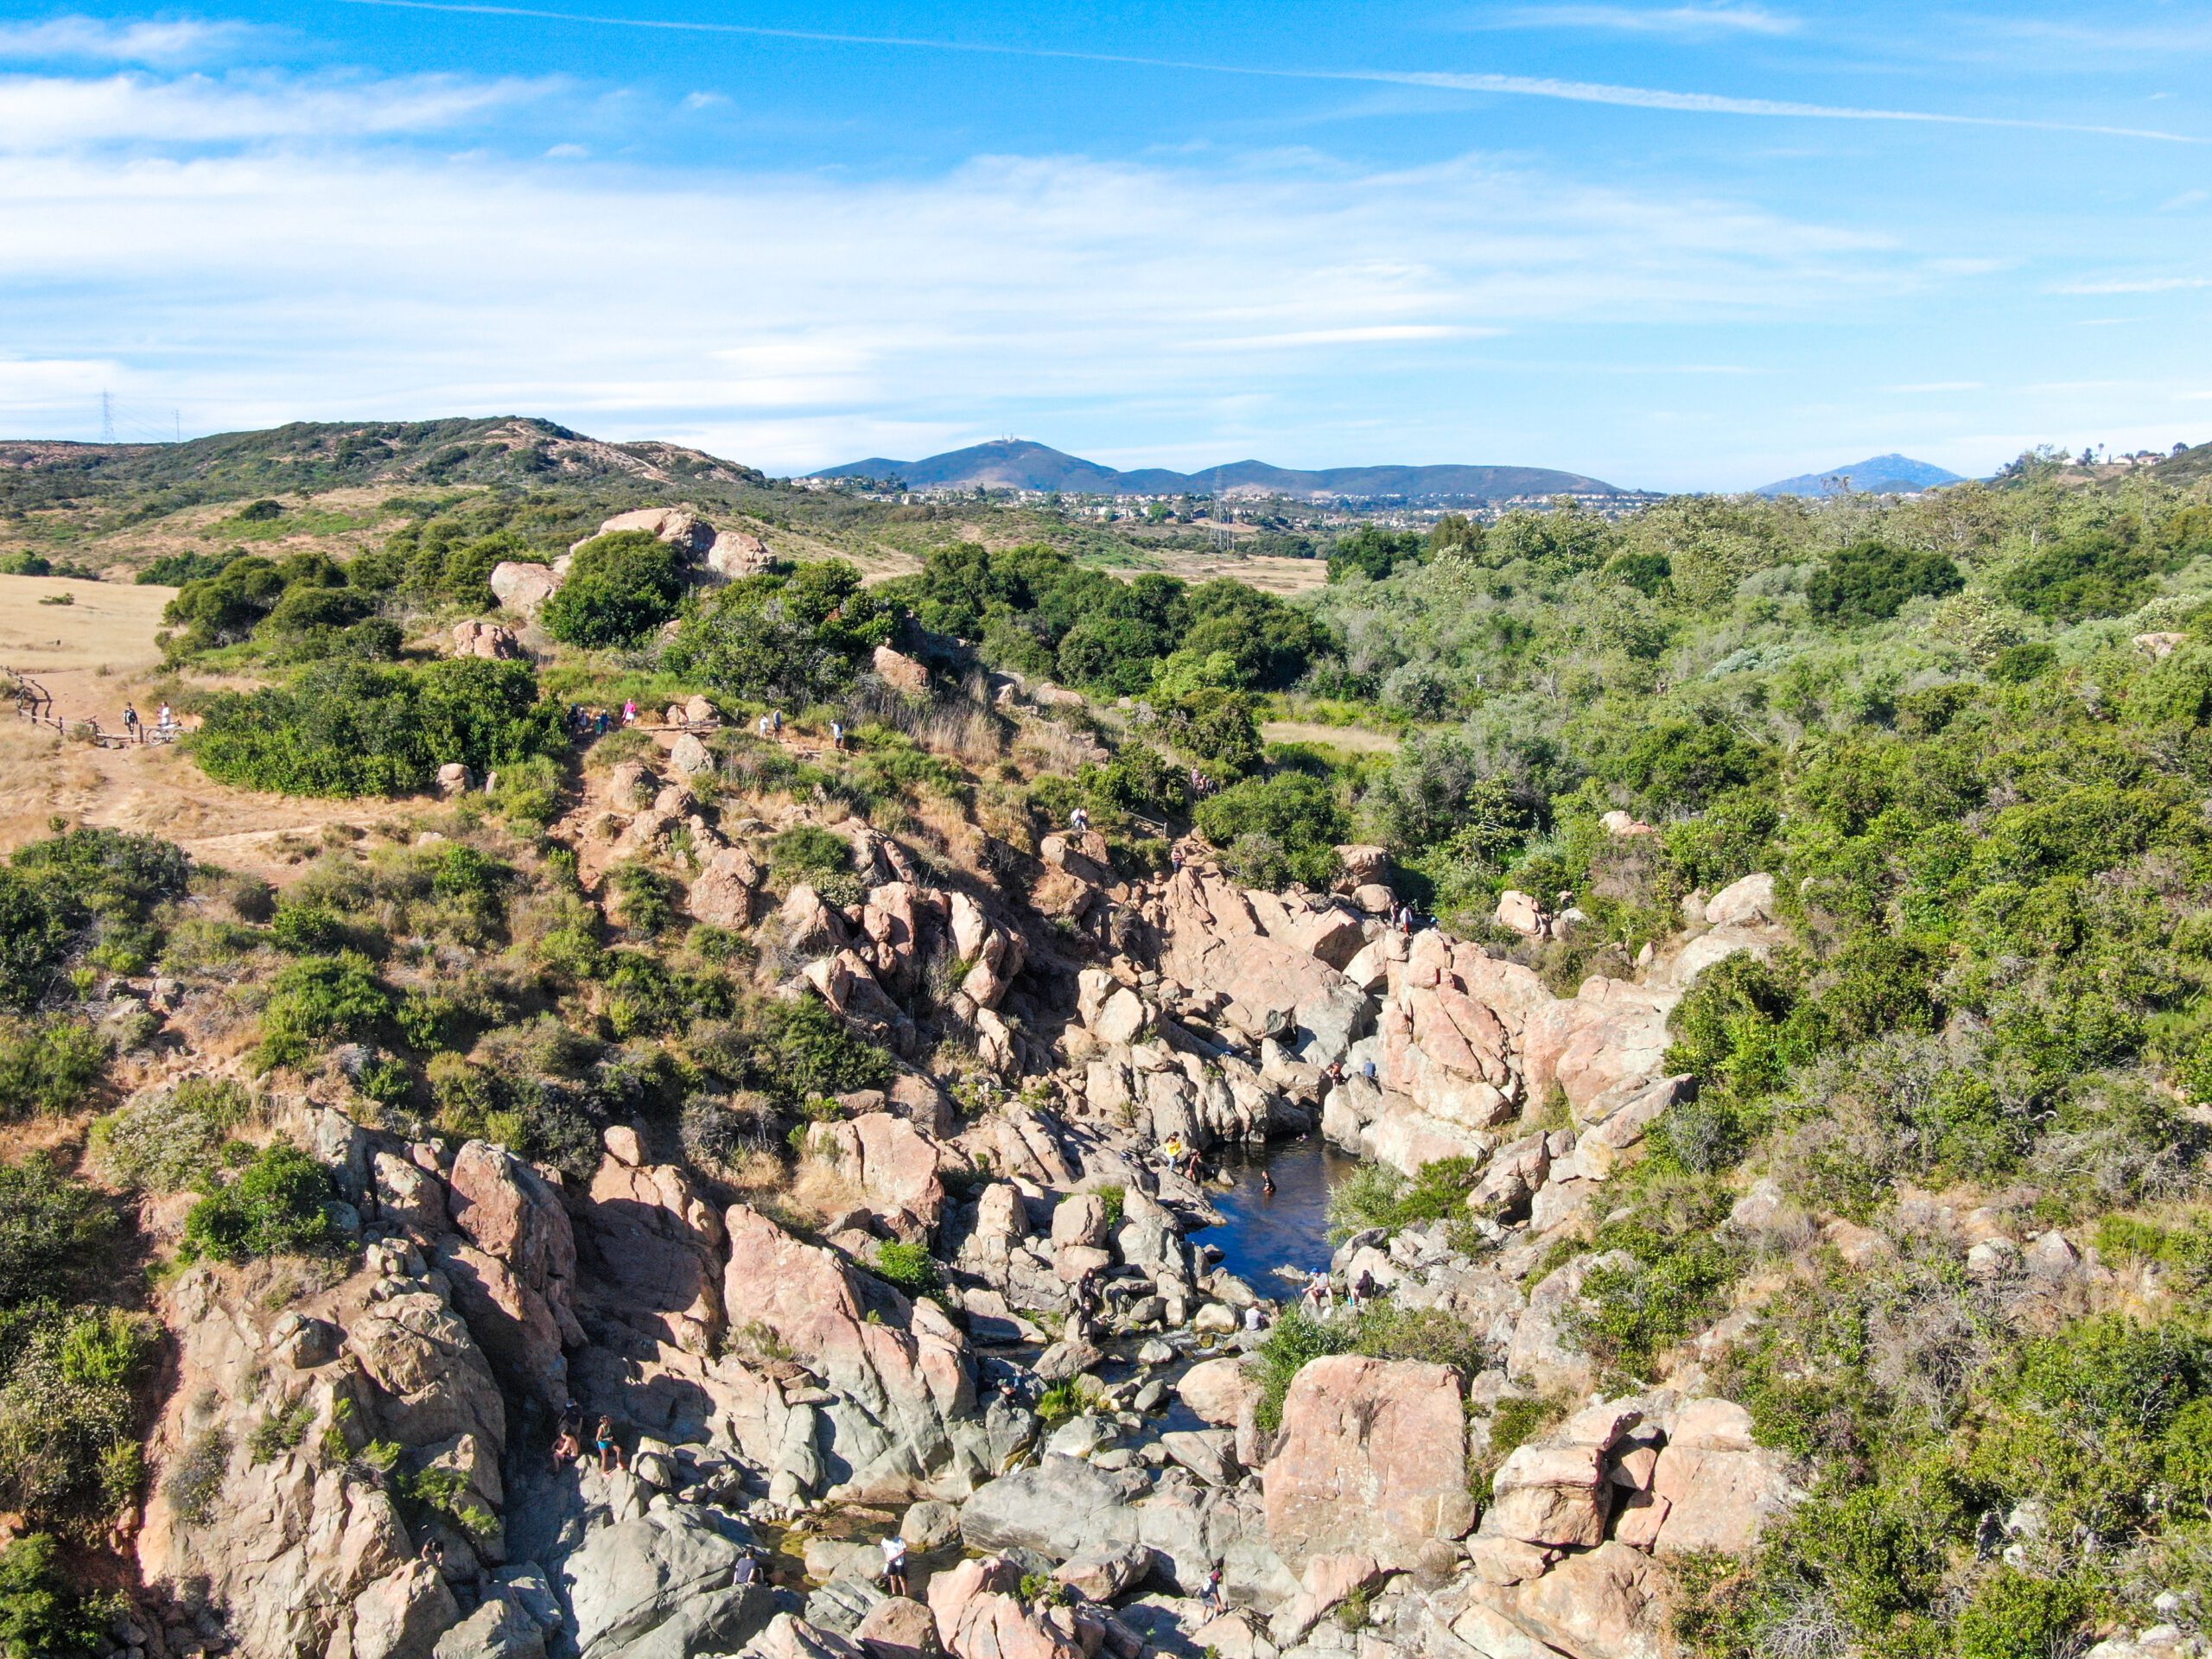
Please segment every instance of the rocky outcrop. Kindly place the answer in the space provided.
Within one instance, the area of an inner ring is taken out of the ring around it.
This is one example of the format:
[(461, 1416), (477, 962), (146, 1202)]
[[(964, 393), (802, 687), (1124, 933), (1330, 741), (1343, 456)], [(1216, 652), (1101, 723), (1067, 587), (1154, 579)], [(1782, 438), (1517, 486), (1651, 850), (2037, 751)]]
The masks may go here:
[(1317, 1554), (1357, 1549), (1402, 1567), (1421, 1563), (1466, 1533), (1474, 1518), (1465, 1481), (1465, 1423), (1461, 1377), (1448, 1367), (1424, 1363), (1338, 1356), (1311, 1361), (1295, 1376), (1283, 1402), (1281, 1440), (1262, 1473), (1268, 1537), (1279, 1554), (1294, 1568)]
[(525, 657), (517, 636), (511, 628), (481, 620), (469, 620), (456, 624), (452, 632), (454, 657), (473, 657), (495, 660), (518, 660)]
[(817, 1376), (834, 1397), (821, 1405), (826, 1432), (821, 1448), (832, 1493), (861, 1498), (964, 1495), (987, 1467), (988, 1440), (976, 1418), (975, 1365), (965, 1339), (932, 1300), (913, 1300), (850, 1266), (828, 1248), (804, 1243), (749, 1206), (737, 1204), (725, 1214), (731, 1256), (723, 1287), (726, 1313), (733, 1328), (758, 1330)]
[(493, 569), (487, 584), (505, 610), (534, 622), (545, 602), (560, 586), (561, 578), (549, 565), (531, 562), (502, 561)]

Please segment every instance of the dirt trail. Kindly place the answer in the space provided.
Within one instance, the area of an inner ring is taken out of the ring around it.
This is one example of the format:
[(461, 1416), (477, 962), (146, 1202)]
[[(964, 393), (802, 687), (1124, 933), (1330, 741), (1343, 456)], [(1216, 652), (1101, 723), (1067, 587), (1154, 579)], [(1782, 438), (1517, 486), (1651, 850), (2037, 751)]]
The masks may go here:
[[(162, 836), (178, 843), (197, 860), (262, 875), (279, 884), (296, 873), (326, 826), (404, 815), (405, 804), (301, 800), (232, 789), (212, 782), (173, 746), (97, 747), (16, 717), (12, 706), (0, 702), (0, 853), (45, 835), (51, 817)], [(66, 722), (96, 718), (105, 731), (122, 732), (124, 704), (133, 699), (149, 724), (156, 710), (142, 683), (162, 661), (155, 637), (172, 588), (46, 578), (0, 576), (0, 664), (35, 679), (54, 697), (53, 713)], [(41, 600), (65, 593), (73, 601), (67, 606), (41, 604)]]

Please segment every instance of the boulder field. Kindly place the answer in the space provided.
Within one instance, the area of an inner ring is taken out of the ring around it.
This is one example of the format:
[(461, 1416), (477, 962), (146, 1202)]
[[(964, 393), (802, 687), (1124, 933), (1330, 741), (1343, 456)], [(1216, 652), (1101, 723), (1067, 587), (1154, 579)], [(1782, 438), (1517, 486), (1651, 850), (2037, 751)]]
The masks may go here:
[[(1747, 1553), (1799, 1497), (1794, 1471), (1687, 1353), (1659, 1386), (1612, 1397), (1572, 1334), (1583, 1284), (1609, 1260), (1580, 1247), (1595, 1198), (1696, 1079), (1665, 1073), (1666, 1016), (1690, 977), (1731, 951), (1770, 946), (1771, 885), (1718, 894), (1675, 957), (1557, 997), (1528, 969), (1477, 944), (1385, 924), (1358, 880), (1343, 895), (1247, 891), (1198, 858), (1166, 879), (1122, 881), (1095, 835), (1050, 836), (1024, 895), (931, 873), (893, 838), (855, 831), (865, 898), (841, 906), (803, 884), (773, 894), (745, 833), (714, 822), (683, 786), (632, 761), (587, 837), (677, 858), (696, 919), (773, 937), (785, 996), (810, 998), (913, 1059), (918, 996), (950, 1006), (998, 1087), (957, 1102), (918, 1069), (809, 1129), (804, 1147), (853, 1195), (848, 1211), (804, 1232), (772, 1204), (739, 1202), (616, 1127), (588, 1179), (566, 1179), (486, 1142), (407, 1141), (327, 1107), (293, 1102), (283, 1127), (331, 1170), (359, 1243), (343, 1274), (290, 1287), (203, 1263), (167, 1282), (158, 1309), (175, 1342), (137, 1558), (181, 1611), (139, 1644), (149, 1654), (229, 1651), (252, 1659), (1082, 1659), (1400, 1652), (1457, 1659), (1634, 1659), (1672, 1652), (1667, 1615), (1676, 1562)], [(1479, 1172), (1465, 1217), (1344, 1239), (1333, 1277), (1463, 1324), (1479, 1365), (1336, 1355), (1311, 1361), (1271, 1397), (1254, 1359), (1286, 1287), (1237, 1279), (1193, 1236), (1220, 1216), (1161, 1149), (1313, 1135), (1408, 1173), (1449, 1156)], [(1493, 1444), (1505, 1402), (1544, 1402), (1546, 1427)], [(585, 1456), (556, 1466), (550, 1441), (564, 1414), (587, 1425)], [(927, 1247), (935, 1282), (873, 1270), (912, 1244)], [(588, 1428), (605, 1414), (623, 1455), (602, 1471)], [(905, 1586), (887, 1583), (884, 1536), (907, 1545)]]

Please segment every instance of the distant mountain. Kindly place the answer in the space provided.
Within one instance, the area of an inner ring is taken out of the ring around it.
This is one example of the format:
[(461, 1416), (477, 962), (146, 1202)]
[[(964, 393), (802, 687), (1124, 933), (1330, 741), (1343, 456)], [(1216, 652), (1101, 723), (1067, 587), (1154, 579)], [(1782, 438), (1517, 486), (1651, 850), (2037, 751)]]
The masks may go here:
[(1911, 493), (1962, 480), (1960, 476), (1934, 465), (1893, 452), (1820, 473), (1803, 474), (1764, 486), (1752, 493), (1764, 496), (1826, 496), (1840, 493), (1835, 481), (1840, 479), (1853, 492), (1872, 494)]
[(1027, 441), (1008, 440), (984, 443), (911, 461), (873, 458), (819, 471), (814, 478), (899, 479), (910, 488), (992, 488), (1109, 494), (1221, 493), (1241, 487), (1298, 496), (1321, 494), (1444, 498), (1483, 501), (1530, 495), (1627, 493), (1618, 487), (1589, 477), (1537, 467), (1452, 465), (1344, 467), (1311, 471), (1287, 469), (1249, 459), (1186, 474), (1159, 467), (1122, 472)]

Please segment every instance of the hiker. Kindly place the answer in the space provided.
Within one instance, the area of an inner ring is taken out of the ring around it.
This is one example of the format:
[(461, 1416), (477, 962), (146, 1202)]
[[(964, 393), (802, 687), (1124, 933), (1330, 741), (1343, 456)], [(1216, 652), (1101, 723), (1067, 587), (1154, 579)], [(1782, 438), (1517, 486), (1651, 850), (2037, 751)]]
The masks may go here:
[(445, 1553), (442, 1543), (434, 1536), (425, 1540), (419, 1553), (420, 1560), (442, 1571)]
[(1201, 1590), (1199, 1600), (1210, 1613), (1218, 1614), (1224, 1611), (1223, 1569), (1217, 1566), (1210, 1573)]
[(771, 710), (772, 728), (773, 734), (779, 738), (784, 724), (784, 720), (779, 708)]
[(765, 711), (760, 717), (757, 723), (757, 734), (762, 741), (770, 741), (772, 734), (772, 724), (770, 715)]
[(1410, 904), (1402, 906), (1399, 918), (1402, 933), (1409, 937), (1414, 930), (1414, 912)]
[(176, 719), (171, 706), (163, 701), (157, 712), (156, 731), (165, 734), (174, 733), (176, 724)]
[(1078, 834), (1087, 833), (1090, 826), (1087, 810), (1079, 804), (1072, 808), (1069, 815), (1069, 823), (1071, 829)]
[(1171, 848), (1171, 863), (1173, 870), (1179, 873), (1184, 869), (1186, 864), (1187, 855), (1183, 844), (1179, 842)]
[(626, 728), (637, 725), (639, 716), (639, 707), (633, 697), (626, 701), (623, 709), (622, 723)]
[(1263, 1329), (1264, 1320), (1260, 1308), (1255, 1303), (1244, 1310), (1243, 1319), (1243, 1327), (1246, 1332), (1257, 1332)]
[(910, 1594), (907, 1573), (907, 1545), (902, 1536), (896, 1533), (885, 1535), (880, 1542), (884, 1560), (884, 1571), (887, 1587), (894, 1596), (906, 1597)]
[(748, 1585), (756, 1581), (760, 1570), (760, 1563), (753, 1550), (746, 1549), (734, 1567), (732, 1573), (732, 1584), (738, 1586)]
[(572, 1402), (563, 1413), (558, 1424), (551, 1453), (553, 1465), (556, 1472), (581, 1458), (582, 1449), (581, 1440), (581, 1420)]
[(624, 1454), (615, 1434), (610, 1416), (602, 1415), (599, 1421), (594, 1442), (600, 1457), (601, 1473), (607, 1473), (624, 1467)]
[(596, 734), (601, 736), (607, 734), (611, 725), (611, 717), (607, 710), (603, 707), (596, 709)]
[(134, 741), (141, 739), (141, 721), (133, 703), (126, 702), (124, 720), (127, 734)]
[(830, 728), (833, 751), (842, 752), (844, 740), (844, 728), (841, 720), (833, 720)]

